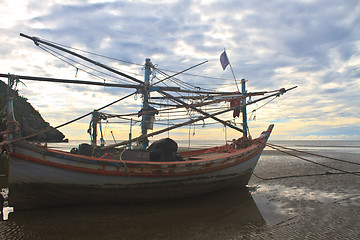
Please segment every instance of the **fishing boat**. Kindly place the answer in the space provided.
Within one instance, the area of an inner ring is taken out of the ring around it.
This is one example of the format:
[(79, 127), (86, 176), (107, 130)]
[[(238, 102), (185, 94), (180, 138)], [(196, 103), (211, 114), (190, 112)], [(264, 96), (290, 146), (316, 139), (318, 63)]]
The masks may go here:
[[(143, 104), (141, 110), (137, 113), (141, 120), (141, 135), (133, 138), (130, 133), (128, 140), (105, 145), (103, 141), (97, 145), (97, 139), (100, 121), (106, 117), (101, 111), (103, 107), (66, 123), (70, 123), (92, 114), (90, 129), (91, 144), (81, 144), (68, 151), (52, 149), (45, 145), (28, 141), (29, 136), (20, 136), (21, 129), (14, 116), (12, 90), (9, 90), (7, 106), (7, 126), (6, 137), (1, 144), (9, 163), (9, 196), (4, 197), (6, 201), (5, 207), (13, 206), (17, 209), (24, 209), (89, 203), (98, 204), (153, 201), (183, 198), (228, 188), (242, 187), (247, 185), (273, 128), (272, 124), (258, 137), (252, 139), (248, 134), (246, 106), (273, 97), (277, 97), (294, 88), (252, 93), (245, 90), (245, 80), (242, 81), (242, 92), (220, 92), (196, 91), (197, 97), (203, 96), (201, 103), (191, 103), (174, 96), (168, 92), (190, 92), (176, 87), (159, 87), (149, 83), (150, 73), (154, 66), (148, 58), (145, 63), (145, 80), (141, 81), (96, 61), (96, 65), (134, 81), (136, 84), (117, 84), (88, 81), (47, 78), (5, 74), (0, 75), (8, 79), (9, 88), (14, 88), (17, 82), (22, 80), (43, 81), (59, 83), (99, 85), (109, 87), (134, 88), (136, 93), (142, 93)], [(158, 134), (201, 121), (212, 119), (239, 132), (239, 138), (220, 146), (180, 151), (174, 139), (166, 138), (149, 143), (149, 138)], [(184, 108), (196, 111), (200, 116), (186, 120), (180, 123), (150, 132), (154, 118), (158, 110), (151, 106), (150, 97), (152, 90), (161, 93), (163, 97), (172, 100), (175, 104), (174, 109)], [(94, 61), (57, 45), (37, 38), (21, 34), (22, 36), (33, 40), (36, 45), (45, 45), (59, 49), (89, 62)], [(242, 129), (229, 122), (222, 120), (217, 116), (227, 112), (242, 113), (243, 117)], [(221, 102), (231, 102), (230, 107), (211, 113), (201, 110), (200, 106), (215, 104)], [(245, 101), (252, 96), (260, 96), (258, 100)], [(134, 94), (130, 94), (114, 102), (118, 102)], [(134, 148), (134, 143), (141, 147)], [(174, 76), (170, 75), (166, 79)]]

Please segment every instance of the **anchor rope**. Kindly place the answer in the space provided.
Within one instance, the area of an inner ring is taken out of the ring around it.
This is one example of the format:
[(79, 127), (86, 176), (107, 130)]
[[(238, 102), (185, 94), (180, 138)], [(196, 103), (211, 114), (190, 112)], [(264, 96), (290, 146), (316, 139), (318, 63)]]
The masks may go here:
[(272, 180), (289, 178), (298, 177), (302, 177), (319, 176), (323, 175), (342, 174), (351, 174), (356, 176), (360, 176), (360, 172), (350, 171), (348, 171), (333, 167), (320, 163), (307, 159), (292, 153), (279, 149), (281, 148), (288, 149), (286, 150), (291, 150), (302, 153), (305, 153), (319, 157), (322, 157), (347, 163), (352, 164), (360, 165), (360, 164), (352, 162), (334, 158), (329, 157), (321, 155), (298, 150), (281, 146), (273, 144), (267, 143), (266, 146), (283, 153), (300, 159), (320, 166), (334, 170), (341, 172), (339, 173), (334, 173), (330, 172), (313, 174), (290, 175), (289, 176), (269, 177), (271, 178), (262, 177), (254, 173), (252, 174), (256, 177), (262, 180)]
[(313, 153), (308, 152), (286, 147), (273, 144), (267, 143), (267, 146), (272, 146), (281, 148), (294, 151), (296, 152), (303, 153), (319, 157), (321, 157), (337, 161), (341, 161), (342, 162), (351, 164), (358, 165), (360, 166), (360, 163), (350, 162), (352, 161), (343, 160), (331, 157), (326, 156)]
[[(254, 173), (252, 174), (256, 177), (262, 180), (274, 180), (283, 179), (299, 177), (306, 177), (321, 176), (338, 175), (348, 174), (350, 173), (345, 173), (325, 172), (326, 173), (321, 173), (307, 174), (295, 175), (291, 175), (275, 177), (262, 177)], [(359, 173), (360, 175), (360, 172), (349, 172), (353, 174), (357, 174)]]
[(360, 174), (355, 173), (357, 172), (352, 172), (348, 171), (333, 167), (320, 163), (304, 158), (291, 153), (287, 152), (275, 147), (268, 145), (267, 146), (276, 150), (284, 153), (295, 157), (311, 163), (327, 168), (338, 171), (349, 174), (351, 174), (355, 175), (360, 176)]

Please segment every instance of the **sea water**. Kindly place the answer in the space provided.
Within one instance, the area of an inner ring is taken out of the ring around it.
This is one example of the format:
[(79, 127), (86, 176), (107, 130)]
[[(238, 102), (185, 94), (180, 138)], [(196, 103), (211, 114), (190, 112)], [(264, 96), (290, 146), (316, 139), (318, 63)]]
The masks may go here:
[[(247, 188), (230, 189), (191, 198), (151, 203), (107, 205), (87, 205), (18, 211), (10, 214), (8, 220), (0, 222), (0, 239), (170, 239), (335, 239), (360, 239), (360, 194), (359, 190), (360, 178), (360, 165), (347, 163), (305, 154), (309, 152), (360, 164), (360, 141), (272, 141), (271, 143), (303, 151), (302, 153), (287, 151), (300, 157), (298, 158), (266, 147), (261, 157)], [(49, 146), (67, 151), (85, 141), (70, 141), (70, 143), (49, 144)], [(223, 143), (197, 142), (195, 146), (199, 147), (224, 144)], [(188, 146), (186, 142), (179, 146)]]

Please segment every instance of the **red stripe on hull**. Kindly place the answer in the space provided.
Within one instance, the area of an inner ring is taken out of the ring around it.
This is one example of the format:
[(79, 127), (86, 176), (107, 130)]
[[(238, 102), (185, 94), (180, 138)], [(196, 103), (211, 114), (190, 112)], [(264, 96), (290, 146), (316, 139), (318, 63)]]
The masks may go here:
[[(241, 155), (237, 152), (225, 155), (225, 156), (221, 158), (225, 160), (231, 157), (239, 158), (233, 162), (215, 167), (209, 168), (193, 171), (191, 171), (191, 165), (189, 167), (189, 171), (181, 172), (164, 172), (161, 170), (168, 171), (174, 169), (170, 166), (175, 166), (181, 164), (190, 164), (202, 163), (208, 161), (210, 164), (212, 160), (216, 160), (215, 158), (210, 160), (201, 160), (181, 162), (160, 162), (156, 163), (152, 162), (146, 162), (124, 161), (126, 163), (131, 165), (135, 163), (139, 165), (147, 165), (145, 164), (154, 165), (153, 170), (158, 172), (153, 173), (143, 172), (132, 172), (108, 171), (103, 169), (103, 164), (99, 165), (100, 169), (93, 169), (69, 165), (48, 161), (33, 157), (32, 156), (24, 155), (14, 152), (10, 154), (13, 157), (26, 161), (34, 162), (35, 163), (50, 166), (56, 168), (67, 169), (65, 170), (94, 174), (116, 176), (126, 176), (153, 177), (160, 177), (185, 176), (202, 174), (212, 172), (226, 168), (234, 166), (241, 163), (245, 162), (259, 154), (263, 149), (263, 147), (259, 147), (255, 152), (244, 158), (237, 157), (235, 155)], [(100, 159), (99, 158), (95, 158), (91, 159), (96, 161)], [(162, 165), (171, 165), (166, 168)], [(135, 169), (137, 166), (128, 166)], [(144, 168), (144, 166), (140, 166), (139, 169)], [(124, 168), (126, 171), (126, 167), (121, 167)], [(58, 153), (61, 151), (57, 151)], [(120, 170), (120, 166), (118, 169)]]

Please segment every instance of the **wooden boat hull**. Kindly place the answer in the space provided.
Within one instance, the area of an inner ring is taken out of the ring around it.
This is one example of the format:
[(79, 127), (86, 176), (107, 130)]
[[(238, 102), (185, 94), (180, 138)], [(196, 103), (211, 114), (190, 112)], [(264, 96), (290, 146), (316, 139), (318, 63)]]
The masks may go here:
[(99, 204), (119, 202), (128, 202), (151, 201), (182, 198), (233, 187), (239, 187), (247, 185), (271, 131), (272, 125), (263, 137), (255, 140), (252, 145), (244, 149), (235, 149), (225, 152), (218, 152), (213, 148), (209, 149), (183, 153), (184, 158), (189, 160), (174, 162), (161, 162), (139, 161), (100, 158), (81, 156), (34, 145), (24, 141), (13, 145), (13, 150), (10, 154), (9, 163), (9, 204), (17, 209), (23, 209), (87, 203), (94, 204)]

